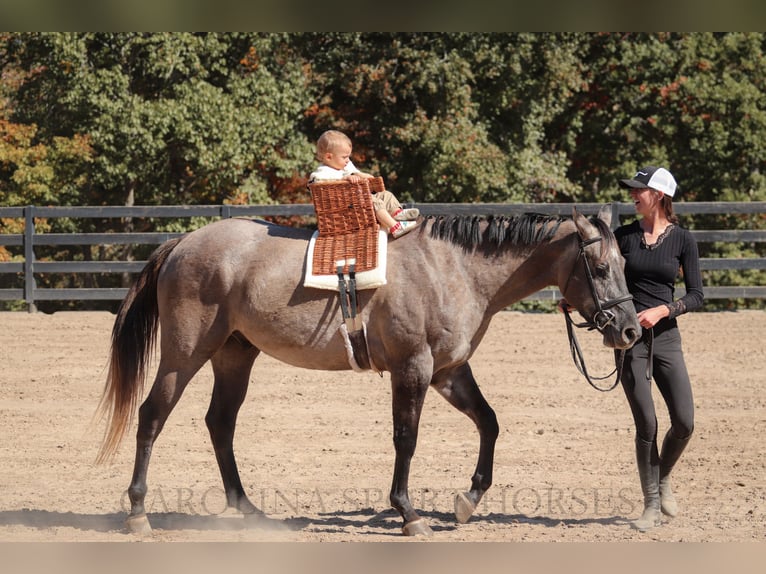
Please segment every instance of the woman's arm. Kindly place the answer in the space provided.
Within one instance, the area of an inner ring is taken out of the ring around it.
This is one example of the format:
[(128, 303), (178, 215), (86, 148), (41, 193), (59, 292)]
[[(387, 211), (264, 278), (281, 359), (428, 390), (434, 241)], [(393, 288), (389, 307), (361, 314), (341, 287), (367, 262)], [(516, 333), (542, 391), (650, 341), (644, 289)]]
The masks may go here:
[(704, 301), (703, 287), (699, 263), (699, 257), (697, 244), (690, 232), (686, 231), (684, 244), (682, 249), (680, 261), (686, 292), (683, 297), (667, 305), (670, 312), (668, 318), (673, 318), (690, 311), (694, 311), (702, 308)]

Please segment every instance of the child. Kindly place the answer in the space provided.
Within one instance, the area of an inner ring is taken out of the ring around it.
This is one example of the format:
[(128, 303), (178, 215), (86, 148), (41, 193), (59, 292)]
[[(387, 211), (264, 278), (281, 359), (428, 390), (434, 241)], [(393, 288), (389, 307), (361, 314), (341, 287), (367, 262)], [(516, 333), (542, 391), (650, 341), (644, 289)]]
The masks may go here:
[[(317, 158), (322, 164), (309, 176), (309, 183), (321, 181), (346, 180), (352, 183), (358, 183), (363, 179), (375, 177), (358, 170), (350, 160), (352, 145), (350, 138), (341, 132), (334, 130), (328, 130), (322, 134), (317, 142)], [(414, 208), (404, 209), (392, 193), (384, 190), (373, 194), (372, 201), (376, 216), (380, 224), (395, 238), (400, 237), (415, 228), (418, 224), (414, 221), (419, 215), (419, 210)]]

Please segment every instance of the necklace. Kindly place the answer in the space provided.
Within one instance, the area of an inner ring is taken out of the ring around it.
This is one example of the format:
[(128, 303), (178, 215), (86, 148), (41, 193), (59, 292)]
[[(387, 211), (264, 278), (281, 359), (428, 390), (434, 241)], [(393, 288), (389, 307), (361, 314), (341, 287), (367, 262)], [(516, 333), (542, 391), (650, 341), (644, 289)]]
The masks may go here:
[(675, 226), (674, 224), (670, 223), (658, 236), (654, 243), (650, 244), (646, 243), (646, 236), (642, 228), (641, 241), (642, 246), (646, 249), (651, 251), (657, 249), (661, 245), (664, 240), (670, 233)]

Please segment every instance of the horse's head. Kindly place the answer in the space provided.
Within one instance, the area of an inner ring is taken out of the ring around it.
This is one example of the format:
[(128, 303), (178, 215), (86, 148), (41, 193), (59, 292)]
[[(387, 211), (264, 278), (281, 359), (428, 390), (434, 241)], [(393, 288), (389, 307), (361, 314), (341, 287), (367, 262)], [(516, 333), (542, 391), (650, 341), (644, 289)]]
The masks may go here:
[(624, 261), (610, 227), (612, 210), (606, 205), (600, 211), (597, 218), (590, 220), (573, 208), (573, 219), (578, 235), (577, 246), (572, 248), (572, 266), (562, 266), (562, 276), (559, 281), (562, 293), (569, 304), (578, 310), (586, 321), (576, 326), (595, 328), (602, 333), (605, 345), (618, 349), (628, 348), (640, 337), (641, 331), (631, 296), (628, 291), (624, 274)]

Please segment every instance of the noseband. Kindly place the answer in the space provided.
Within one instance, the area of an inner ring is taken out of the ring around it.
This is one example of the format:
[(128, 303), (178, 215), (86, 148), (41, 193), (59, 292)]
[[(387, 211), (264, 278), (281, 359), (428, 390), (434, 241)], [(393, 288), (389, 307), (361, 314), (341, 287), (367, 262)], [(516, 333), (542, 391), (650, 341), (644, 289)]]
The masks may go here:
[[(604, 377), (593, 377), (587, 372), (582, 351), (574, 331), (573, 327), (584, 328), (591, 330), (595, 329), (601, 332), (615, 319), (615, 315), (610, 309), (624, 302), (632, 300), (633, 296), (628, 294), (604, 301), (600, 299), (593, 279), (593, 275), (585, 251), (586, 246), (602, 241), (602, 236), (579, 241), (578, 260), (582, 259), (588, 284), (596, 309), (591, 319), (583, 322), (574, 323), (568, 310), (564, 311), (572, 356), (574, 362), (580, 372), (592, 387), (600, 391), (605, 392), (614, 389), (619, 382), (621, 375), (624, 357), (624, 350), (620, 351), (619, 360), (614, 370)], [(592, 381), (606, 379), (617, 372), (616, 381), (608, 388), (599, 387)], [(567, 287), (574, 271), (574, 265), (567, 282)]]

